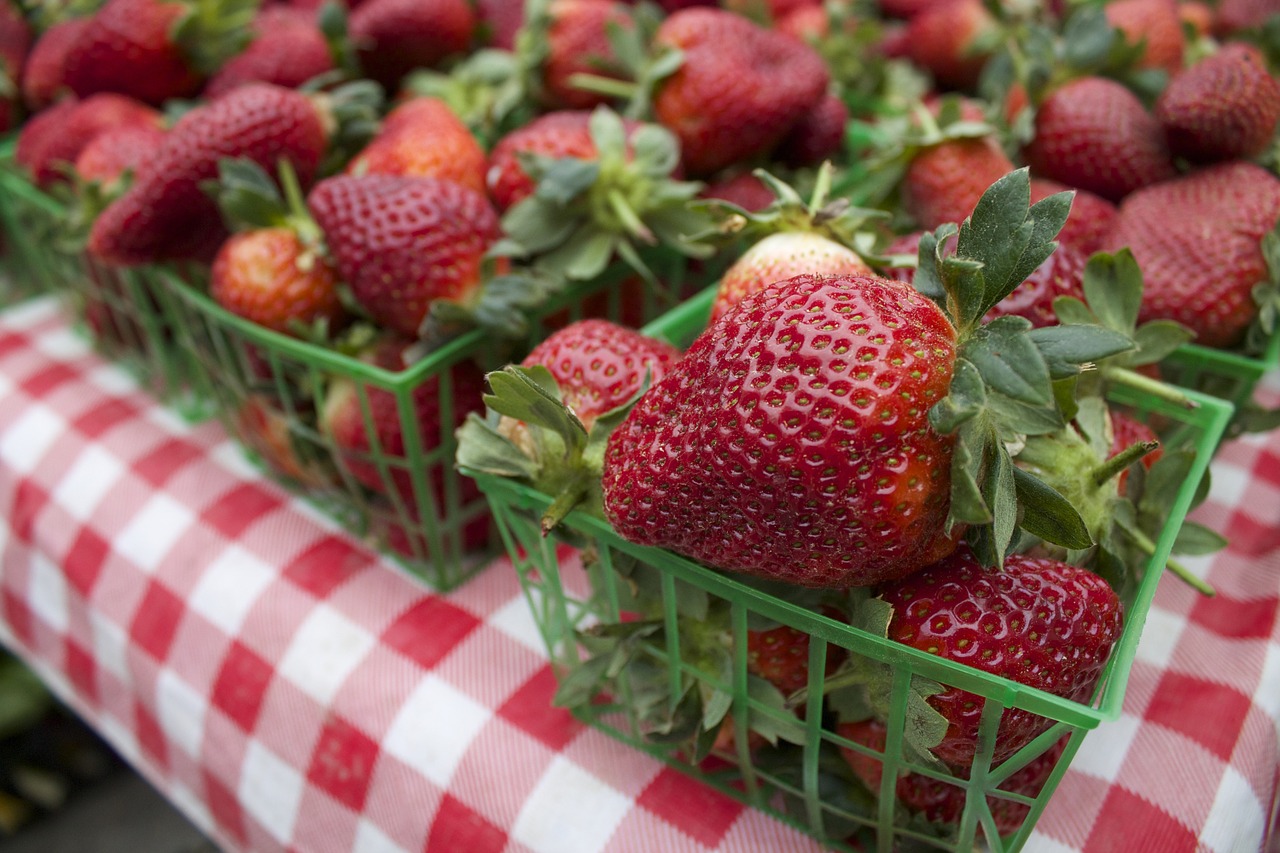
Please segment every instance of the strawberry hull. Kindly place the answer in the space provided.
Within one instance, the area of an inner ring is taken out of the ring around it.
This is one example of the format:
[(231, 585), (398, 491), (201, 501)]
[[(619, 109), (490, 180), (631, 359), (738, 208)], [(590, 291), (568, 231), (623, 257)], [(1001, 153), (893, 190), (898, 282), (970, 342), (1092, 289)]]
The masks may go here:
[[(774, 586), (711, 570), (667, 551), (626, 542), (602, 518), (572, 512), (551, 537), (542, 537), (537, 518), (551, 499), (508, 479), (477, 474), (561, 681), (559, 700), (587, 723), (809, 833), (834, 849), (890, 849), (918, 840), (948, 849), (971, 849), (983, 837), (990, 851), (1020, 850), (1087, 731), (1118, 716), (1138, 639), (1165, 561), (1231, 409), (1219, 401), (1194, 394), (1202, 406), (1191, 413), (1123, 390), (1116, 401), (1171, 423), (1170, 440), (1187, 441), (1197, 458), (1140, 582), (1123, 595), (1125, 623), (1094, 696), (1075, 702), (905, 646), (848, 625), (853, 602), (817, 605)], [(973, 766), (958, 770), (924, 762), (903, 749), (909, 696), (914, 679), (926, 679), (975, 696), (978, 736)], [(833, 720), (848, 709), (811, 699), (823, 694), (828, 661), (846, 656), (891, 670), (887, 748), (843, 738)], [(752, 633), (780, 626), (807, 638), (807, 702), (793, 696), (793, 713), (751, 673)], [(914, 811), (894, 797), (896, 781), (906, 772), (949, 790), (954, 822), (939, 825), (933, 811)], [(685, 345), (699, 331), (710, 309), (712, 294), (706, 293), (644, 329), (648, 334)], [(1000, 719), (1011, 712), (1043, 719), (1039, 735), (1008, 757), (993, 759)], [(634, 638), (629, 666), (583, 690), (585, 671), (606, 642), (623, 634)], [(703, 718), (686, 714), (689, 697), (712, 696), (721, 721), (704, 736), (699, 733)], [(1020, 770), (1034, 763), (1044, 787), (1022, 785)], [(847, 756), (874, 767), (876, 773), (854, 773)], [(765, 745), (757, 734), (762, 726), (777, 734), (777, 745)], [(566, 558), (566, 544), (579, 548), (580, 559)]]

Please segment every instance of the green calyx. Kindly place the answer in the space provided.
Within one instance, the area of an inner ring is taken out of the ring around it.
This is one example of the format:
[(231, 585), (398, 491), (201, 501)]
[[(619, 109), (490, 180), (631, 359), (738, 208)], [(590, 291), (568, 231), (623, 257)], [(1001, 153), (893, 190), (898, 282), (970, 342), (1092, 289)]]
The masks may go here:
[(402, 88), (412, 95), (435, 97), (445, 102), (453, 113), (467, 126), (487, 151), (503, 136), (528, 122), (537, 113), (528, 92), (519, 57), (516, 53), (495, 49), (484, 49), (470, 55), (447, 72), (424, 70), (414, 72), (403, 81)]
[(1273, 229), (1263, 236), (1260, 245), (1267, 271), (1267, 277), (1253, 287), (1252, 294), (1255, 303), (1258, 307), (1258, 313), (1246, 336), (1245, 351), (1257, 355), (1265, 353), (1280, 324), (1280, 222)]
[(326, 130), (328, 145), (320, 170), (323, 175), (335, 174), (374, 137), (380, 126), (385, 94), (378, 84), (369, 80), (356, 80), (332, 86), (326, 84), (340, 79), (343, 72), (338, 71), (331, 82), (321, 78), (307, 91)]
[(642, 254), (643, 249), (660, 248), (691, 257), (709, 257), (713, 246), (691, 236), (708, 231), (709, 217), (689, 205), (703, 185), (672, 178), (679, 161), (679, 146), (672, 133), (656, 125), (643, 125), (629, 135), (621, 117), (602, 106), (591, 115), (590, 131), (597, 153), (596, 160), (521, 155), (521, 165), (538, 184), (535, 192), (508, 210), (501, 223), (507, 237), (496, 245), (491, 253), (523, 259), (539, 270), (572, 280), (589, 280), (601, 274), (616, 256), (651, 283), (657, 279)]
[(231, 230), (239, 231), (273, 227), (288, 228), (296, 234), (311, 258), (324, 257), (327, 253), (322, 231), (309, 212), (295, 172), (288, 160), (281, 160), (278, 167), (279, 184), (261, 167), (251, 160), (227, 158), (219, 161), (219, 180), (207, 190), (217, 199), (225, 221)]
[(203, 75), (212, 74), (229, 59), (244, 49), (251, 39), (251, 26), (262, 0), (170, 0), (183, 4), (184, 14), (177, 20), (171, 33), (174, 43), (179, 46), (192, 69)]

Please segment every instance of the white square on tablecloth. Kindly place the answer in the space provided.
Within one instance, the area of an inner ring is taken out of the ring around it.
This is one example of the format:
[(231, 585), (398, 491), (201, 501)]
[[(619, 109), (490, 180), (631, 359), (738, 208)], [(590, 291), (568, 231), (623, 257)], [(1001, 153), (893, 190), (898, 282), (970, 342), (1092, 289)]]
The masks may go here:
[(351, 853), (409, 853), (404, 848), (398, 845), (373, 824), (362, 818), (359, 822)]
[(32, 551), (30, 561), (31, 575), (27, 597), (33, 611), (47, 626), (60, 634), (64, 634), (68, 628), (67, 587), (65, 576), (60, 567), (39, 551)]
[(110, 395), (119, 397), (139, 390), (139, 381), (117, 364), (109, 363), (92, 369), (86, 375), (86, 379), (94, 386)]
[(61, 313), (60, 302), (56, 296), (46, 296), (28, 300), (5, 309), (4, 325), (8, 328), (18, 330), (28, 330), (53, 319)]
[(47, 450), (62, 433), (65, 423), (41, 403), (29, 403), (24, 412), (4, 433), (0, 441), (0, 456), (11, 471), (21, 474), (29, 474), (38, 466)]
[(286, 846), (291, 838), (305, 785), (302, 775), (257, 741), (249, 743), (243, 762), (237, 796), (248, 812), (280, 843)]
[(157, 680), (157, 710), (159, 722), (167, 737), (192, 757), (199, 757), (204, 733), (204, 722), (209, 700), (169, 670), (162, 670)]
[(64, 326), (43, 332), (35, 338), (36, 347), (43, 353), (50, 356), (53, 360), (67, 362), (83, 356), (90, 350), (87, 342), (68, 327)]
[(207, 453), (208, 457), (216, 462), (222, 467), (231, 473), (242, 479), (262, 480), (262, 472), (252, 464), (246, 456), (244, 449), (234, 442), (229, 440), (217, 443)]
[(94, 727), (122, 758), (131, 764), (138, 765), (140, 761), (140, 751), (136, 735), (131, 727), (123, 723), (113, 715), (107, 714), (102, 714), (95, 720), (91, 721)]
[(513, 826), (511, 838), (541, 853), (589, 853), (602, 849), (632, 806), (630, 799), (562, 756), (556, 756), (525, 803)]
[(1216, 459), (1213, 465), (1209, 501), (1232, 508), (1238, 507), (1249, 485), (1252, 474), (1251, 470), (1243, 468), (1221, 459)]
[(1023, 849), (1037, 853), (1078, 853), (1078, 849), (1059, 842), (1045, 836), (1034, 830)]
[(447, 789), (457, 767), (476, 736), (488, 723), (492, 715), (490, 710), (436, 676), (427, 673), (412, 694), (407, 697), (382, 742), (383, 749), (443, 789)]
[(1174, 651), (1187, 624), (1185, 616), (1168, 612), (1153, 605), (1149, 611), (1136, 654), (1136, 658), (1164, 670), (1169, 668)]
[(1128, 752), (1136, 737), (1142, 721), (1132, 715), (1123, 714), (1116, 720), (1102, 723), (1097, 729), (1088, 733), (1070, 766), (1072, 770), (1082, 772), (1114, 783), (1118, 778)]
[(296, 632), (278, 667), (278, 673), (321, 704), (328, 705), (348, 677), (376, 644), (376, 637), (326, 604), (319, 603)]
[(546, 646), (533, 615), (532, 609), (522, 595), (513, 598), (504, 605), (498, 608), (488, 617), (487, 622), (518, 642), (541, 655), (546, 655)]
[(188, 435), (192, 432), (194, 427), (190, 422), (175, 411), (163, 406), (149, 406), (143, 412), (145, 418), (160, 427), (165, 433), (176, 436), (183, 436)]
[(108, 617), (95, 610), (90, 610), (89, 615), (93, 641), (93, 657), (99, 667), (109, 672), (125, 683), (130, 682), (130, 677), (127, 657), (129, 644), (127, 631)]
[(1222, 853), (1261, 850), (1265, 837), (1268, 816), (1251, 785), (1234, 767), (1228, 766), (1219, 784), (1212, 808), (1201, 831), (1200, 840), (1206, 850)]
[(278, 571), (239, 546), (229, 545), (205, 569), (188, 599), (188, 607), (201, 615), (229, 636), (237, 635), (248, 613), (259, 600), (263, 592), (278, 576)]
[(155, 494), (113, 541), (113, 549), (141, 569), (153, 574), (175, 543), (190, 529), (195, 521), (195, 515), (190, 509), (164, 494)]
[(126, 469), (119, 460), (96, 445), (91, 445), (78, 455), (72, 466), (61, 479), (54, 492), (54, 501), (73, 518), (80, 521), (87, 521), (105, 496), (118, 485)]

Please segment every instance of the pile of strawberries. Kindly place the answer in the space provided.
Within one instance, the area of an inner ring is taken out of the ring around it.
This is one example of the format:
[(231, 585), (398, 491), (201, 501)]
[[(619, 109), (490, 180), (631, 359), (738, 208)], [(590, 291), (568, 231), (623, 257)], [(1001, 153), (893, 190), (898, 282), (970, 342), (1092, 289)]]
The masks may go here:
[[(396, 373), (477, 327), (488, 350), (423, 379), (409, 400), (304, 366), (289, 372), (267, 347), (244, 347), (247, 388), (235, 417), (244, 439), (293, 480), (355, 488), (431, 528), (442, 506), (476, 498), (476, 486), (439, 464), (425, 479), (405, 461), (460, 441), (459, 462), (472, 473), (513, 477), (549, 495), (541, 529), (551, 535), (571, 511), (596, 512), (629, 541), (668, 549), (841, 623), (1077, 701), (1089, 701), (1179, 483), (1202, 462), (1106, 402), (1117, 385), (1184, 405), (1187, 397), (1158, 381), (1161, 360), (1188, 341), (1252, 353), (1267, 343), (1280, 311), (1280, 178), (1276, 177), (1280, 86), (1272, 71), (1275, 0), (1032, 3), (973, 0), (733, 0), (630, 5), (620, 0), (288, 0), (108, 0), (24, 9), (0, 0), (0, 128), (16, 129), (15, 168), (76, 211), (66, 243), (109, 269), (180, 263), (186, 283), (235, 316), (348, 359)], [(822, 715), (842, 797), (896, 796), (917, 822), (936, 828), (959, 820), (965, 791), (946, 783), (1040, 745), (1005, 789), (1035, 797), (1062, 748), (1041, 743), (1048, 719), (1009, 709), (990, 742), (979, 735), (984, 701), (956, 687), (919, 684), (902, 750), (913, 769), (891, 784), (880, 777), (880, 757), (903, 724), (883, 667), (832, 646), (821, 672), (810, 672), (809, 635), (789, 625), (753, 625), (746, 638), (748, 695), (776, 712), (732, 720), (725, 691), (653, 656), (673, 629), (707, 672), (737, 672), (732, 610), (725, 601), (687, 600), (673, 625), (653, 579), (636, 567), (616, 621), (585, 636), (588, 675), (568, 680), (561, 700), (575, 705), (629, 677), (644, 732), (699, 759), (714, 750), (792, 770), (805, 706)], [(705, 330), (682, 352), (594, 314), (640, 326), (660, 308), (715, 282)], [(993, 799), (996, 829), (1015, 832), (1028, 809)], [(559, 327), (516, 368), (483, 374)], [(1201, 530), (1184, 540), (1201, 550), (1221, 542)], [(471, 519), (466, 544), (484, 540), (484, 519)]]

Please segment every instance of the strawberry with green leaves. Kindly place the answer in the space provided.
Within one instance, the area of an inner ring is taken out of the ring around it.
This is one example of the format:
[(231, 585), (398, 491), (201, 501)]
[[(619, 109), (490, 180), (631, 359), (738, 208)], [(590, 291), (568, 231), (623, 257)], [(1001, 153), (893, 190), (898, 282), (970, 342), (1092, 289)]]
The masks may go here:
[(334, 53), (314, 14), (288, 7), (274, 6), (262, 9), (256, 16), (251, 27), (253, 39), (244, 50), (224, 63), (208, 80), (203, 91), (204, 98), (215, 98), (240, 85), (251, 82), (264, 82), (295, 89), (316, 77), (335, 70)]
[(538, 55), (532, 59), (539, 67), (534, 85), (540, 102), (549, 110), (587, 110), (613, 100), (609, 95), (581, 88), (576, 84), (575, 75), (588, 74), (596, 77), (621, 78), (625, 73), (618, 64), (611, 39), (611, 30), (634, 30), (635, 24), (626, 4), (609, 0), (553, 0), (544, 4), (530, 4), (528, 8), (532, 14), (519, 37), (521, 49), (536, 51)]
[(969, 90), (975, 86), (999, 35), (999, 24), (980, 0), (946, 0), (932, 5), (910, 18), (905, 37), (908, 54), (912, 61), (929, 72), (942, 89)]
[(1127, 42), (1141, 47), (1137, 67), (1159, 69), (1173, 75), (1182, 68), (1185, 45), (1185, 36), (1175, 0), (1114, 0), (1102, 7), (1109, 23), (1122, 33)]
[(75, 162), (81, 151), (101, 133), (115, 128), (140, 127), (155, 130), (160, 129), (162, 116), (158, 111), (132, 98), (110, 93), (101, 93), (76, 102), (68, 101), (51, 110), (47, 110), (25, 125), (19, 135), (15, 155), (16, 162), (27, 170), (39, 186), (47, 186), (57, 181), (66, 179), (68, 166)]
[(471, 132), (442, 100), (430, 97), (413, 97), (399, 103), (385, 118), (374, 137), (350, 162), (345, 171), (351, 175), (376, 174), (427, 177), (451, 180), (478, 192), (485, 193), (486, 155)]

